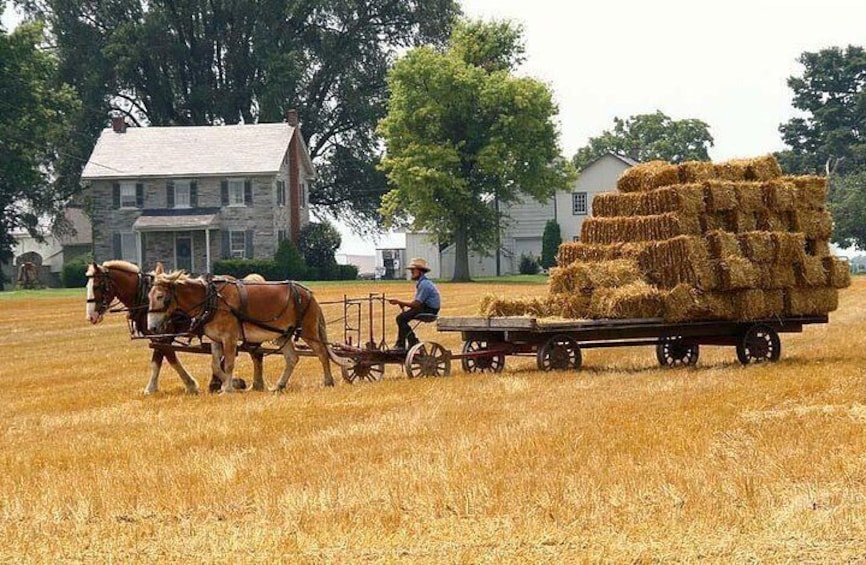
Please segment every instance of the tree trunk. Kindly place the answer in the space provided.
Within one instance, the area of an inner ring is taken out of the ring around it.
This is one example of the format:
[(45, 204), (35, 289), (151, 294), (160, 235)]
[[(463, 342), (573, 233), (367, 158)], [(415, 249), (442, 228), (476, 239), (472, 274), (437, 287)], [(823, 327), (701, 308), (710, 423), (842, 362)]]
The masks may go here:
[(452, 282), (467, 282), (471, 281), (469, 268), (468, 245), (467, 235), (464, 229), (459, 229), (455, 234), (455, 259), (454, 272)]

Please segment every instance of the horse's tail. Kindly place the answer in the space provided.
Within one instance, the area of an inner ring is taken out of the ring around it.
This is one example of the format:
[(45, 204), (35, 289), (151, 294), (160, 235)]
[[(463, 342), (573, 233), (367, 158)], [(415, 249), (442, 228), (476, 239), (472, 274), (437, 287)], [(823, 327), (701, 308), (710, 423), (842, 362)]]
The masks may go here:
[(336, 355), (328, 341), (327, 334), (327, 329), (324, 314), (320, 305), (318, 308), (318, 340), (326, 347), (329, 357), (333, 362), (342, 367), (348, 367), (352, 364), (349, 360), (340, 357)]

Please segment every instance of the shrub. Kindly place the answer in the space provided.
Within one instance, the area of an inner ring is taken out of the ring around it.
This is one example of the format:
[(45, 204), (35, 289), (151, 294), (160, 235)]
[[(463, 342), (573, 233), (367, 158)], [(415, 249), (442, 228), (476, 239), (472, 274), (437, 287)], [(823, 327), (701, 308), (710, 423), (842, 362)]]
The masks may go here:
[(321, 223), (309, 223), (302, 228), (300, 234), (298, 248), (307, 266), (310, 270), (308, 274), (310, 279), (317, 280), (334, 280), (339, 278), (339, 269), (335, 258), (335, 254), (341, 243), (341, 237), (337, 229), (330, 223), (326, 221)]
[(519, 265), (519, 270), (520, 274), (534, 275), (538, 273), (540, 269), (540, 266), (536, 257), (531, 254), (522, 254)]
[(249, 274), (256, 273), (261, 275), (268, 280), (283, 280), (282, 271), (275, 260), (263, 259), (228, 259), (216, 261), (213, 267), (214, 274), (221, 275), (229, 275), (238, 278), (242, 278)]
[(86, 271), (91, 260), (88, 255), (84, 255), (64, 263), (61, 273), (61, 280), (64, 287), (69, 288), (83, 287), (87, 284)]
[(556, 257), (559, 247), (562, 242), (560, 231), (560, 227), (556, 220), (548, 220), (543, 233), (541, 263), (541, 266), (546, 269), (556, 266)]
[(280, 241), (274, 259), (280, 271), (277, 280), (305, 280), (309, 278), (309, 270), (303, 257), (298, 249), (291, 240), (286, 240)]
[(354, 265), (337, 265), (337, 275), (335, 280), (355, 280), (358, 278), (359, 268)]

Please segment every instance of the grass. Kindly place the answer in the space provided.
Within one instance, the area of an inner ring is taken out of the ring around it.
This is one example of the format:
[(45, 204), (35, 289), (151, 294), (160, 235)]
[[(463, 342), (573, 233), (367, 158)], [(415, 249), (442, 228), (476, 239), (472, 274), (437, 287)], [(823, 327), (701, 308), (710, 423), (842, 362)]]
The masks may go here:
[[(145, 343), (129, 341), (122, 314), (110, 316), (97, 327), (85, 322), (83, 292), (8, 296), (0, 306), (1, 394), (0, 399), (0, 561), (5, 562), (351, 562), (678, 561), (861, 561), (866, 553), (866, 279), (857, 277), (828, 324), (785, 335), (780, 363), (741, 368), (731, 348), (703, 348), (697, 369), (661, 370), (650, 347), (588, 350), (579, 373), (539, 373), (532, 358), (510, 358), (502, 375), (464, 374), (456, 366), (450, 379), (410, 380), (390, 365), (383, 382), (322, 388), (320, 365), (303, 357), (285, 394), (185, 395), (179, 379), (166, 367), (158, 395), (144, 397), (149, 357)], [(441, 284), (446, 315), (471, 315), (485, 292), (543, 294), (540, 284)], [(367, 295), (376, 284), (313, 285), (322, 301)], [(203, 386), (208, 380), (207, 358), (188, 355), (183, 361)], [(423, 325), (422, 336), (459, 350), (459, 334), (441, 334)], [(412, 284), (381, 286), (389, 295), (411, 298)], [(275, 382), (282, 361), (266, 360), (266, 380)], [(250, 362), (243, 358), (238, 373), (249, 377)], [(388, 312), (388, 339), (392, 338), (394, 308)], [(341, 339), (336, 321), (329, 337)]]

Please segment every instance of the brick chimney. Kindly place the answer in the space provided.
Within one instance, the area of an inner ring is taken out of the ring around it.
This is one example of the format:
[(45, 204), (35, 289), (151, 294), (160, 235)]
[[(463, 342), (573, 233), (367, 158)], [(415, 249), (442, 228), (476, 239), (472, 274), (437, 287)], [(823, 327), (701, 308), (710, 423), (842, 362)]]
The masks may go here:
[(299, 123), (298, 118), (298, 113), (296, 109), (289, 109), (286, 114), (287, 124), (293, 127), (298, 127)]
[(125, 133), (126, 129), (127, 129), (127, 125), (123, 116), (112, 116), (111, 119), (112, 128), (115, 133)]

